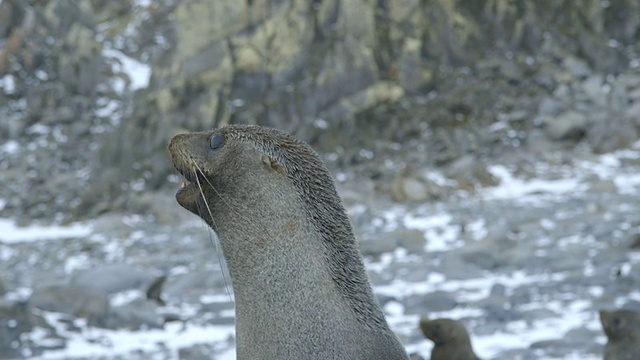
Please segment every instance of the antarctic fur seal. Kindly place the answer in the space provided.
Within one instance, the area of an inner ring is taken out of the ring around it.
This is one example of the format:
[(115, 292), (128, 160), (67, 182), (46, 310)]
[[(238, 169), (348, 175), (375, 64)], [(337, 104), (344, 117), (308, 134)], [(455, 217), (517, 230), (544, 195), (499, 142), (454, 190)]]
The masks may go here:
[(170, 156), (175, 167), (187, 180), (176, 195), (177, 203), (200, 217), (217, 233), (229, 271), (236, 301), (236, 347), (238, 359), (346, 359), (379, 360), (408, 359), (406, 352), (389, 327), (370, 286), (352, 228), (330, 175), (322, 160), (310, 146), (288, 134), (274, 129), (247, 125), (233, 125), (210, 131), (180, 134), (172, 138), (169, 145)]
[(426, 337), (434, 342), (434, 347), (431, 354), (431, 360), (480, 360), (473, 350), (470, 338), (465, 326), (462, 322), (456, 320), (444, 318), (431, 320), (424, 318), (420, 320), (419, 326), (421, 330)]

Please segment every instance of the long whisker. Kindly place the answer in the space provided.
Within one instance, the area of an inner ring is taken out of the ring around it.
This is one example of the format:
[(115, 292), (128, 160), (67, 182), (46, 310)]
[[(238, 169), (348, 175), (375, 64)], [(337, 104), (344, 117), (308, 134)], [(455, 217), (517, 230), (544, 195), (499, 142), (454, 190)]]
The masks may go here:
[[(233, 301), (233, 297), (231, 293), (229, 285), (226, 278), (222, 259), (220, 255), (221, 253), (220, 247), (217, 241), (214, 241), (213, 237), (211, 233), (211, 229), (209, 227), (208, 232), (211, 241), (214, 245), (217, 257), (220, 264), (221, 270), (226, 291), (229, 297), (230, 301)], [(214, 220), (212, 212), (205, 196), (198, 176), (194, 173), (194, 177), (196, 180), (197, 185), (210, 218), (213, 224)]]
[(192, 161), (194, 166), (197, 170), (202, 176), (202, 177), (223, 202), (227, 205), (230, 210), (234, 212), (236, 216), (245, 221), (250, 224), (250, 220), (243, 215), (240, 211), (235, 210), (235, 209), (225, 196), (219, 192), (217, 190), (212, 184), (206, 176), (202, 170), (195, 161)]

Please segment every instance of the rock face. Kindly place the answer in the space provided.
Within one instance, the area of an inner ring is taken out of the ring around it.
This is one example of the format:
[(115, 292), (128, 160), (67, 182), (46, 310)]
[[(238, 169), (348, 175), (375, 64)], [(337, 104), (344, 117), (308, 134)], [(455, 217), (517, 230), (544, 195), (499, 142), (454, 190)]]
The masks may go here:
[[(446, 68), (475, 67), (492, 52), (518, 53), (520, 58), (483, 66), (513, 81), (521, 81), (526, 71), (525, 58), (543, 55), (551, 59), (579, 55), (587, 68), (616, 73), (624, 62), (620, 49), (608, 45), (607, 40), (613, 37), (620, 45), (633, 43), (640, 20), (637, 3), (633, 1), (612, 2), (606, 7), (594, 0), (579, 3), (538, 2), (438, 0), (372, 1), (266, 1), (196, 0), (179, 3), (175, 9), (175, 47), (165, 59), (154, 66), (151, 86), (139, 95), (130, 119), (122, 124), (122, 130), (105, 146), (104, 155), (136, 142), (145, 144), (106, 161), (112, 165), (127, 168), (134, 164), (140, 169), (148, 169), (153, 175), (145, 179), (147, 184), (157, 186), (164, 180), (168, 170), (163, 149), (168, 138), (181, 129), (206, 129), (233, 122), (269, 125), (294, 133), (322, 150), (330, 150), (353, 139), (369, 139), (392, 135), (367, 129), (410, 127), (417, 130), (424, 117), (417, 116), (396, 122), (387, 113), (376, 117), (372, 110), (433, 89), (442, 89), (451, 74)], [(140, 170), (127, 173), (126, 178), (140, 178)], [(450, 124), (457, 112), (443, 120)], [(561, 138), (565, 129), (556, 130)]]
[(3, 149), (3, 170), (12, 169), (2, 175), (2, 182), (10, 185), (0, 197), (10, 199), (0, 209), (5, 217), (22, 215), (26, 218), (55, 218), (57, 212), (65, 212), (78, 203), (87, 180), (86, 171), (92, 150), (97, 147), (99, 134), (113, 128), (129, 99), (131, 79), (124, 73), (120, 57), (114, 55), (115, 40), (120, 34), (111, 28), (113, 23), (104, 24), (104, 13), (95, 9), (92, 1), (50, 0), (37, 2), (14, 0), (0, 2), (0, 95), (0, 144), (10, 143), (12, 147)]
[[(618, 74), (637, 65), (635, 36), (640, 28), (640, 4), (632, 0), (603, 3), (598, 0), (576, 2), (489, 0), (382, 0), (266, 1), (205, 0), (117, 3), (102, 1), (49, 0), (33, 2), (9, 0), (0, 3), (0, 57), (0, 117), (0, 140), (20, 139), (6, 158), (6, 174), (0, 175), (2, 182), (10, 185), (0, 191), (0, 198), (8, 199), (0, 213), (23, 213), (26, 218), (50, 217), (74, 207), (76, 216), (91, 216), (116, 208), (131, 207), (134, 193), (163, 186), (171, 170), (164, 150), (167, 139), (182, 129), (207, 129), (233, 122), (262, 124), (291, 132), (323, 151), (360, 147), (377, 149), (378, 139), (402, 142), (417, 138), (429, 145), (428, 156), (438, 165), (448, 164), (496, 143), (517, 146), (527, 140), (527, 131), (542, 124), (551, 141), (573, 144), (585, 139), (598, 153), (629, 146), (638, 132), (638, 81)], [(135, 80), (143, 70), (127, 72), (133, 60), (151, 65), (152, 76), (149, 84)], [(420, 200), (433, 195), (410, 184), (410, 194)], [(497, 120), (509, 124), (499, 131), (486, 129)], [(357, 156), (346, 155), (345, 163), (358, 161)], [(568, 106), (577, 99), (582, 106)]]
[[(175, 11), (176, 46), (169, 60), (154, 67), (153, 82), (148, 92), (142, 95), (133, 115), (131, 128), (143, 123), (157, 132), (172, 131), (181, 128), (207, 128), (231, 122), (257, 122), (296, 132), (305, 139), (316, 139), (328, 121), (333, 132), (354, 131), (350, 123), (357, 114), (381, 102), (396, 101), (406, 93), (411, 94), (435, 85), (434, 73), (442, 66), (472, 66), (489, 51), (523, 51), (532, 55), (543, 47), (569, 47), (572, 53), (585, 54), (586, 61), (599, 71), (616, 72), (620, 64), (619, 53), (602, 41), (614, 34), (621, 43), (631, 43), (640, 17), (625, 13), (624, 8), (633, 9), (639, 6), (630, 0), (602, 7), (597, 0), (572, 5), (550, 2), (528, 4), (503, 0), (489, 1), (436, 0), (428, 1), (345, 1), (335, 0), (311, 2), (300, 0), (285, 2), (252, 1), (248, 2), (196, 0), (179, 4)], [(162, 136), (146, 135), (152, 139), (165, 139), (168, 134)], [(565, 14), (560, 18), (548, 16), (559, 12)], [(620, 29), (620, 21), (626, 22), (626, 29)], [(564, 30), (572, 24), (573, 32)]]

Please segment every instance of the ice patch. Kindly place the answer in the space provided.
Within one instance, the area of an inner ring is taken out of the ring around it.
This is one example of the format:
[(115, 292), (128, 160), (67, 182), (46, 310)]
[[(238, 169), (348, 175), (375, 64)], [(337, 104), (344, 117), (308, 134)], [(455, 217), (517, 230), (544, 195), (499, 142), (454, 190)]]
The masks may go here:
[[(56, 328), (57, 332), (67, 338), (67, 348), (60, 350), (45, 351), (41, 356), (32, 358), (45, 360), (79, 358), (95, 358), (102, 357), (111, 358), (117, 355), (125, 356), (134, 352), (159, 352), (169, 349), (172, 359), (178, 359), (178, 349), (198, 344), (208, 344), (217, 343), (221, 350), (227, 350), (224, 355), (217, 359), (230, 360), (235, 359), (235, 351), (227, 351), (233, 346), (229, 340), (233, 337), (234, 326), (195, 326), (188, 323), (176, 322), (166, 323), (164, 329), (155, 329), (142, 332), (121, 330), (117, 331), (97, 328), (84, 327), (81, 332), (69, 331), (65, 328), (64, 322), (59, 321), (62, 315), (54, 313), (45, 313), (44, 316), (50, 324)], [(29, 336), (43, 337), (40, 333), (35, 334), (31, 332)], [(162, 353), (154, 356), (148, 358), (163, 358)]]
[(465, 302), (476, 301), (485, 298), (489, 295), (492, 286), (496, 284), (501, 284), (509, 288), (513, 288), (528, 285), (534, 285), (540, 283), (556, 282), (561, 281), (566, 277), (566, 275), (555, 273), (533, 274), (528, 274), (523, 271), (516, 271), (511, 274), (501, 274), (497, 275), (484, 273), (477, 273), (478, 278), (463, 280), (451, 280), (438, 273), (430, 273), (424, 282), (408, 282), (397, 278), (387, 285), (382, 285), (375, 288), (376, 292), (382, 294), (398, 298), (402, 298), (412, 295), (428, 294), (437, 291), (442, 291), (456, 293), (458, 301)]
[(15, 221), (7, 219), (0, 219), (0, 243), (12, 243), (48, 240), (63, 238), (75, 238), (87, 236), (91, 233), (92, 226), (85, 223), (76, 223), (66, 226), (59, 226), (55, 225), (49, 226), (44, 226), (32, 225), (28, 227), (20, 227), (15, 224)]
[(452, 218), (451, 214), (441, 213), (436, 215), (422, 216), (410, 214), (405, 215), (402, 221), (406, 228), (410, 229), (423, 230), (426, 241), (425, 250), (430, 252), (441, 251), (445, 251), (459, 246), (463, 243), (460, 239), (460, 225), (454, 224), (450, 224)]
[(66, 274), (70, 274), (79, 269), (87, 269), (91, 267), (95, 260), (91, 258), (89, 254), (85, 253), (81, 253), (76, 255), (70, 256), (66, 259), (64, 266), (65, 272)]
[(8, 74), (1, 78), (0, 79), (0, 88), (2, 88), (3, 89), (5, 94), (13, 94), (15, 91), (16, 86), (15, 81), (15, 79), (12, 74)]
[(506, 167), (499, 165), (488, 166), (490, 172), (501, 180), (500, 185), (488, 189), (481, 194), (487, 200), (513, 200), (528, 203), (533, 203), (541, 201), (541, 194), (556, 195), (563, 195), (570, 193), (581, 192), (587, 190), (588, 186), (584, 184), (577, 178), (562, 178), (555, 180), (544, 180), (540, 179), (524, 180), (518, 179), (513, 176)]
[[(116, 67), (116, 71), (124, 72), (129, 78), (131, 82), (130, 85), (130, 90), (135, 90), (148, 87), (151, 74), (151, 70), (150, 66), (134, 59), (117, 50), (106, 47), (103, 51), (103, 55), (106, 57), (118, 59), (121, 65)], [(125, 90), (123, 84), (120, 84), (116, 90), (116, 91), (121, 92)]]
[(629, 195), (636, 194), (638, 190), (638, 186), (640, 186), (640, 174), (617, 174), (613, 180), (620, 194), (625, 194)]
[(0, 152), (4, 153), (5, 154), (13, 154), (17, 153), (20, 149), (20, 146), (18, 142), (14, 140), (8, 140), (6, 143), (1, 146), (0, 147)]

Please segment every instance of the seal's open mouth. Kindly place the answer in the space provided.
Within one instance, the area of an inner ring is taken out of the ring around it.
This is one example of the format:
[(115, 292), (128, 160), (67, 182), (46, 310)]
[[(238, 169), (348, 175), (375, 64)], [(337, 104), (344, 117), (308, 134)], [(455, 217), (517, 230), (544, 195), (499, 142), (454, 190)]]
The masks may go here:
[(183, 175), (184, 179), (176, 193), (176, 199), (179, 204), (186, 209), (194, 213), (199, 215), (199, 204), (204, 195), (202, 192), (201, 185), (203, 183), (203, 179), (198, 178), (194, 173), (190, 177), (188, 172), (184, 172), (180, 169), (176, 167), (181, 174)]
[(183, 180), (180, 185), (180, 189), (178, 189), (178, 192), (184, 191), (196, 186), (196, 184), (188, 181), (189, 180)]
[(180, 187), (177, 192), (177, 195), (183, 193), (183, 194), (187, 192), (199, 191), (198, 184), (202, 184), (202, 179), (197, 178), (193, 173), (185, 170), (175, 165), (176, 170), (182, 175), (183, 179), (181, 183)]

